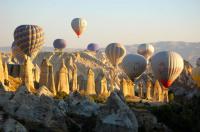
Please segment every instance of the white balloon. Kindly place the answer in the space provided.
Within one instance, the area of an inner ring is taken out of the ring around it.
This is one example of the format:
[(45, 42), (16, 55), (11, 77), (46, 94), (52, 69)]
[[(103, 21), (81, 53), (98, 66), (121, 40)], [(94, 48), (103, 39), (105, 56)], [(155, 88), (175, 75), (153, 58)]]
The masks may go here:
[(77, 35), (79, 37), (86, 29), (87, 25), (87, 21), (85, 19), (81, 18), (74, 18), (71, 23), (71, 26), (74, 31)]
[(122, 67), (124, 71), (129, 77), (130, 79), (134, 81), (134, 79), (138, 77), (145, 71), (147, 64), (147, 63), (146, 59), (142, 56), (138, 54), (129, 54), (125, 56), (122, 62)]
[(154, 52), (154, 48), (153, 45), (149, 44), (140, 44), (138, 47), (138, 51), (137, 49), (138, 54), (143, 55), (147, 60), (148, 61), (150, 59)]
[(153, 56), (151, 60), (151, 64), (153, 72), (153, 73), (158, 80), (166, 87), (172, 86), (171, 85), (181, 73), (184, 67), (184, 63), (183, 59), (178, 53), (171, 51), (161, 51), (163, 52), (159, 52)]

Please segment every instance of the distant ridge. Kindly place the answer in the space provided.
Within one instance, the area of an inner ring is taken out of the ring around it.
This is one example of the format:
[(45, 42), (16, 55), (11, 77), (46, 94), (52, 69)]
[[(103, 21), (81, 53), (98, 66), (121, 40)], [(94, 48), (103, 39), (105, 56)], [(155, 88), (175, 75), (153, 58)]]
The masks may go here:
[[(200, 57), (200, 42), (192, 42), (174, 41), (159, 41), (159, 42), (152, 43), (152, 46), (153, 44), (155, 48), (155, 52), (157, 52), (166, 50), (170, 51), (169, 50), (175, 51), (182, 55), (183, 58), (188, 61), (194, 66), (198, 57)], [(139, 44), (134, 44), (130, 45), (126, 45), (127, 53), (137, 53), (137, 48)], [(54, 48), (52, 47), (43, 47), (42, 51), (44, 51), (49, 52), (54, 51)], [(0, 47), (0, 51), (6, 52), (10, 51), (10, 47)], [(76, 49), (70, 48), (72, 49), (66, 48), (65, 51), (70, 52), (75, 51), (82, 50), (84, 49)], [(105, 49), (100, 49), (103, 50)]]

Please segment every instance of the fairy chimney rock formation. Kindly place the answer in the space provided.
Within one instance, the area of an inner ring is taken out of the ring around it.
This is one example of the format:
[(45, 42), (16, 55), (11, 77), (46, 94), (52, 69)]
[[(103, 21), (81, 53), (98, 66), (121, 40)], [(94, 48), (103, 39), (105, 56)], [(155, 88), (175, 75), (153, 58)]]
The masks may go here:
[(142, 98), (143, 96), (143, 83), (140, 81), (138, 85), (138, 89), (139, 87), (138, 92), (138, 96)]
[(48, 60), (47, 59), (43, 59), (41, 66), (40, 80), (39, 82), (40, 86), (44, 86), (43, 85), (47, 86), (48, 80), (49, 74), (48, 76), (49, 72), (49, 65), (50, 65)]
[(4, 64), (4, 80), (7, 80), (8, 82), (8, 67), (6, 61)]
[(28, 56), (26, 60), (25, 58), (24, 67), (24, 78), (25, 80), (24, 81), (25, 85), (27, 88), (29, 92), (33, 92), (35, 90), (34, 86), (33, 75), (32, 71), (33, 69), (33, 65), (31, 61), (31, 58), (29, 57)]
[(70, 86), (71, 88), (72, 86), (73, 74), (74, 66), (74, 62), (72, 57), (70, 57), (68, 63), (67, 62), (68, 74), (68, 78)]
[(151, 92), (151, 90), (152, 84), (150, 80), (147, 80), (146, 85), (146, 98), (148, 99), (152, 99)]
[(155, 101), (162, 102), (163, 100), (162, 89), (158, 80), (157, 79), (154, 85), (153, 96), (153, 100)]
[(125, 97), (129, 95), (129, 91), (127, 86), (127, 82), (126, 79), (123, 78), (122, 83), (122, 92), (124, 96)]
[(0, 51), (0, 81), (3, 85), (4, 83), (4, 71), (2, 59), (2, 55)]
[(133, 96), (135, 96), (135, 92), (134, 85), (133, 80), (132, 82), (129, 78), (127, 81), (127, 87), (129, 91), (128, 92), (129, 94), (128, 95), (132, 97)]
[(49, 72), (48, 83), (47, 88), (52, 92), (53, 96), (56, 96), (56, 91), (55, 84), (54, 76), (53, 72), (54, 74), (53, 70), (53, 66), (51, 64), (49, 67)]
[(163, 85), (163, 102), (169, 103), (167, 102), (169, 102), (168, 93), (168, 88), (165, 88)]
[(95, 82), (94, 73), (92, 69), (90, 68), (89, 67), (87, 79), (87, 84), (86, 93), (90, 95), (95, 95), (96, 94), (95, 87)]
[(98, 94), (103, 95), (108, 95), (109, 93), (107, 87), (107, 81), (105, 76), (103, 76), (101, 80), (101, 84), (99, 85), (101, 85), (100, 89), (100, 93)]
[(40, 79), (40, 69), (36, 63), (34, 70), (34, 81), (39, 83)]
[(72, 92), (78, 91), (78, 86), (77, 83), (78, 85), (77, 80), (77, 67), (74, 63), (74, 66), (72, 74)]
[(69, 94), (69, 84), (68, 75), (68, 71), (65, 65), (64, 60), (62, 60), (62, 63), (60, 68), (58, 72), (57, 73), (57, 80), (58, 78), (57, 83), (57, 93), (64, 92), (67, 94)]

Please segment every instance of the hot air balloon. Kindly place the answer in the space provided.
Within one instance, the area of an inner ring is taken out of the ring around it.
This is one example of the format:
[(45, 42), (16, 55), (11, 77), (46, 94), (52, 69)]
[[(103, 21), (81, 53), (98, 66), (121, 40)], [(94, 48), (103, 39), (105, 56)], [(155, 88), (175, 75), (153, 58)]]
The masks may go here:
[(79, 38), (80, 36), (85, 30), (87, 26), (87, 21), (85, 19), (81, 18), (74, 18), (71, 23), (71, 26), (74, 31), (77, 35)]
[(56, 39), (55, 41), (54, 39), (53, 45), (55, 49), (62, 50), (66, 47), (66, 41), (63, 39)]
[(93, 51), (97, 51), (99, 48), (98, 44), (92, 43), (90, 43), (89, 45), (88, 43), (87, 50)]
[(150, 44), (140, 44), (138, 47), (137, 53), (144, 56), (146, 58), (147, 62), (153, 54), (154, 52), (154, 47)]
[(123, 59), (126, 53), (126, 49), (125, 48), (122, 44), (116, 43), (112, 43), (108, 45), (105, 50), (105, 53), (107, 57), (110, 61), (114, 67), (117, 67), (120, 62), (121, 64), (121, 62)]
[(44, 43), (44, 34), (42, 28), (36, 25), (21, 25), (16, 28), (14, 32), (14, 42), (17, 47), (24, 53), (24, 55), (28, 56), (32, 59), (34, 59), (34, 58), (41, 49)]
[(199, 88), (200, 86), (200, 67), (195, 67), (197, 68), (193, 68), (192, 71), (192, 78), (196, 83)]
[(13, 42), (11, 49), (12, 50), (12, 54), (13, 58), (16, 58), (19, 63), (23, 63), (25, 58), (25, 56), (22, 50)]
[(154, 76), (167, 88), (173, 83), (180, 74), (182, 71), (184, 67), (184, 62), (182, 58), (178, 53), (170, 51), (161, 51), (163, 52), (159, 52), (152, 57), (151, 61), (151, 65)]
[(196, 62), (197, 67), (200, 67), (200, 58), (198, 58)]
[(143, 56), (136, 54), (129, 54), (125, 56), (122, 62), (122, 68), (124, 71), (129, 77), (133, 82), (134, 80), (134, 79), (140, 76), (145, 70), (147, 65), (147, 61), (146, 60)]

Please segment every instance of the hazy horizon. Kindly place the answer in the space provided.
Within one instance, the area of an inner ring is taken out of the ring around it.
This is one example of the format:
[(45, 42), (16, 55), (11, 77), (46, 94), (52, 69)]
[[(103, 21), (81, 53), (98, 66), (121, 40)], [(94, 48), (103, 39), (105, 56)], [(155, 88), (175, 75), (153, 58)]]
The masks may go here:
[[(105, 1), (107, 0), (98, 1), (84, 0), (86, 1), (76, 0), (72, 1), (66, 0), (18, 0), (20, 1), (12, 0), (0, 0), (0, 7), (1, 21), (0, 30), (0, 47), (7, 47), (11, 46), (13, 39), (13, 33), (16, 27), (23, 24), (35, 24), (41, 26), (45, 32), (45, 47), (51, 47), (54, 39), (59, 38), (66, 39), (68, 48), (85, 48), (89, 42), (99, 43), (100, 47), (104, 47), (111, 42), (119, 42), (125, 45), (136, 44), (148, 42), (171, 41), (200, 42), (200, 1), (196, 0), (162, 0), (164, 1), (156, 0), (143, 0), (139, 1), (133, 0), (132, 1), (128, 0), (115, 0)], [(71, 20), (76, 17), (82, 17), (86, 19), (88, 23), (88, 27), (79, 40), (71, 28)]]

